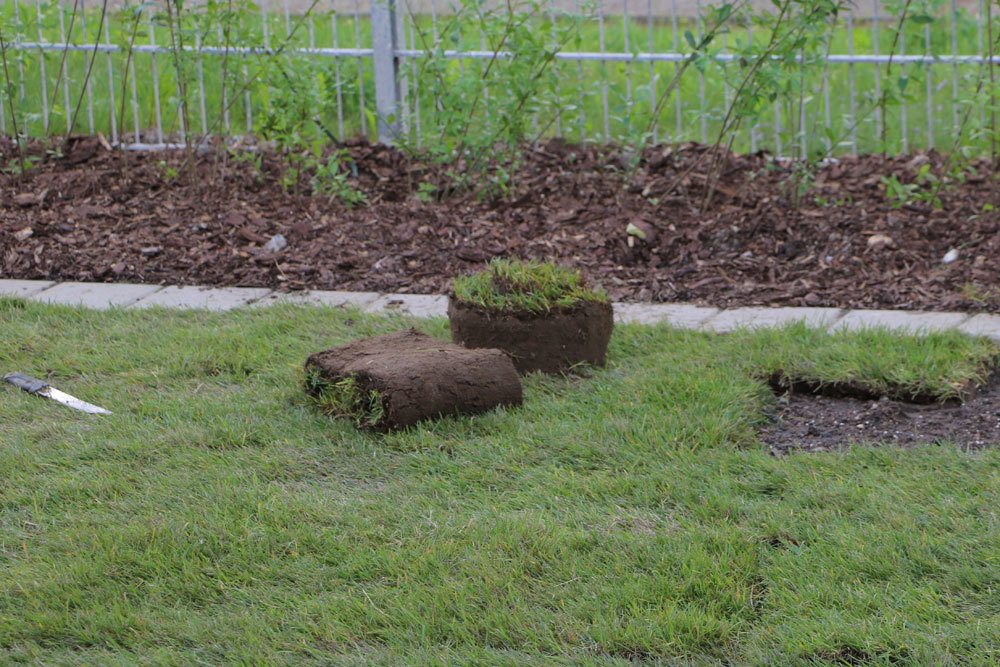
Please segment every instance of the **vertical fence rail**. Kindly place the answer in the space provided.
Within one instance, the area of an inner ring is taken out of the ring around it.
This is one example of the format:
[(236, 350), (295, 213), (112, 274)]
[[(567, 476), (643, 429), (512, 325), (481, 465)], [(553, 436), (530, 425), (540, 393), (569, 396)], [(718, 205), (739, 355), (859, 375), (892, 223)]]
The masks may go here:
[(397, 35), (396, 22), (395, 0), (373, 0), (371, 5), (373, 57), (378, 138), (381, 142), (394, 143), (399, 135), (400, 86), (396, 39)]
[[(39, 54), (40, 90), (42, 98), (42, 105), (43, 127), (46, 135), (49, 131), (49, 120), (48, 87), (45, 58), (45, 54), (43, 50), (39, 48)], [(44, 35), (42, 27), (42, 17), (41, 0), (36, 0), (35, 5), (36, 10), (37, 34), (39, 43), (44, 42)]]

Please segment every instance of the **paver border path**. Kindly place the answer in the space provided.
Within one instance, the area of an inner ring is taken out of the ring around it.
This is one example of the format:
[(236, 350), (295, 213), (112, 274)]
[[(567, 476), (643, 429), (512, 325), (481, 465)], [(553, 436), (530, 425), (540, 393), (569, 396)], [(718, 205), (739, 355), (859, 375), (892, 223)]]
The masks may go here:
[[(40, 302), (97, 309), (159, 307), (201, 309), (220, 311), (243, 307), (263, 307), (283, 303), (306, 304), (333, 307), (355, 306), (369, 313), (402, 314), (417, 317), (446, 317), (448, 299), (442, 295), (382, 294), (373, 292), (311, 291), (286, 293), (263, 288), (219, 288), (112, 283), (83, 283), (0, 279), (0, 296), (18, 297)], [(786, 307), (773, 308), (747, 307), (724, 309), (672, 303), (614, 303), (616, 322), (650, 324), (667, 323), (675, 327), (723, 333), (742, 328), (779, 326), (798, 321), (833, 330), (881, 327), (915, 334), (951, 329), (1000, 341), (1000, 315), (951, 312), (906, 311)]]

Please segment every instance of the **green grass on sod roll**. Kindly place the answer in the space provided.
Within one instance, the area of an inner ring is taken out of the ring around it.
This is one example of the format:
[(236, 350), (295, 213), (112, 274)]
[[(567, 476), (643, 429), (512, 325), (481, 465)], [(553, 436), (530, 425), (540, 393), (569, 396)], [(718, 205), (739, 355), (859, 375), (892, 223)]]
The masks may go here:
[(316, 411), (303, 391), (303, 361), (309, 352), (411, 325), (445, 338), (445, 320), (413, 321), (334, 309), (287, 306), (222, 313), (159, 310), (99, 312), (0, 300), (0, 370), (28, 372), (115, 413), (96, 419), (8, 387), (0, 395), (0, 661), (63, 664), (257, 663), (278, 664), (432, 663), (625, 665), (634, 660), (686, 660), (699, 664), (826, 664), (851, 661), (878, 664), (992, 664), (1000, 651), (999, 450), (967, 452), (945, 445), (915, 448), (857, 447), (844, 452), (771, 456), (754, 436), (764, 410), (776, 400), (756, 375), (773, 366), (809, 370), (819, 377), (901, 381), (940, 392), (981, 374), (994, 348), (953, 334), (920, 339), (888, 335), (820, 334), (799, 328), (722, 335), (631, 325), (616, 327), (607, 366), (588, 377), (527, 376), (524, 407), (468, 418), (442, 419), (381, 437)]
[(586, 285), (580, 271), (549, 262), (527, 261), (497, 258), (490, 261), (485, 270), (469, 275), (456, 277), (454, 284), (454, 297), (460, 301), (485, 308), (503, 311), (542, 313), (558, 309), (570, 309), (587, 301), (607, 303), (609, 299), (605, 292)]

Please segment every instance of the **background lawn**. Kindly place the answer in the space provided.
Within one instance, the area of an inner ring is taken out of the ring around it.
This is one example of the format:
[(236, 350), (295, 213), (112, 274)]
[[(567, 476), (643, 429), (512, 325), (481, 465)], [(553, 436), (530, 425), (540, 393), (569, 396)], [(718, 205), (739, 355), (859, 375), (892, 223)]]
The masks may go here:
[[(955, 336), (894, 340), (898, 354), (868, 355), (869, 337), (831, 339), (802, 329), (721, 337), (662, 328), (620, 327), (613, 338), (609, 366), (590, 377), (528, 377), (525, 407), (470, 419), (448, 419), (382, 438), (314, 413), (303, 396), (301, 366), (307, 353), (354, 338), (399, 329), (405, 321), (325, 309), (292, 307), (218, 314), (158, 311), (101, 313), (35, 305), (0, 299), (0, 367), (47, 377), (61, 389), (115, 410), (112, 417), (91, 418), (7, 387), (0, 396), (0, 660), (56, 663), (407, 662), (616, 664), (634, 659), (689, 658), (702, 662), (797, 664), (831, 662), (995, 664), (1000, 658), (1000, 452), (963, 452), (946, 444), (919, 449), (859, 448), (842, 453), (770, 457), (753, 432), (771, 395), (751, 375), (776, 363), (801, 370), (815, 357), (825, 379), (835, 365), (941, 388), (979, 371), (993, 348)], [(438, 319), (417, 326), (442, 337), (447, 325)]]

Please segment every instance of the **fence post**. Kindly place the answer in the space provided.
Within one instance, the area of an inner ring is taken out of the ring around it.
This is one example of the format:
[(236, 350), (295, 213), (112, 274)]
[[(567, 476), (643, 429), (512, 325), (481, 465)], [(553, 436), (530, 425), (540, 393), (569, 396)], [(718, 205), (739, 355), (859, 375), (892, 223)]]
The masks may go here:
[(377, 122), (378, 142), (386, 144), (393, 144), (399, 135), (400, 88), (399, 83), (399, 61), (396, 55), (396, 0), (372, 0), (371, 7), (373, 61)]

